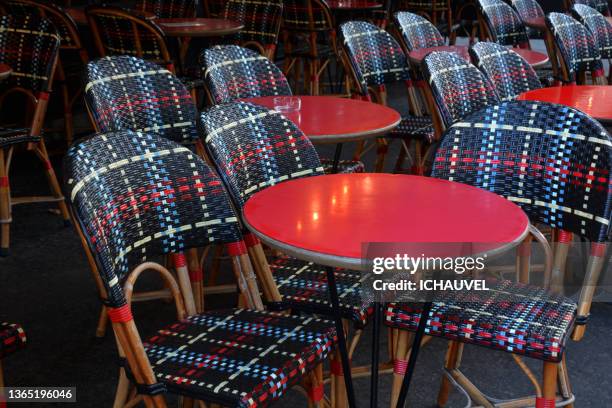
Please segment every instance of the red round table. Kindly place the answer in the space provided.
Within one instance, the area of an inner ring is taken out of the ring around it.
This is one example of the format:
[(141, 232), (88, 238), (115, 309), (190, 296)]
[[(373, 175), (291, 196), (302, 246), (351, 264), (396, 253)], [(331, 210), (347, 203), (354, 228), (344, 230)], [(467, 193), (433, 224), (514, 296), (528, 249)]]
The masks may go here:
[(365, 0), (327, 0), (326, 2), (330, 8), (330, 9), (339, 11), (360, 10), (368, 10), (381, 8), (382, 4), (375, 1)]
[(612, 86), (580, 86), (574, 85), (572, 86), (567, 86), (543, 88), (526, 92), (520, 95), (517, 99), (547, 102), (565, 105), (575, 108), (604, 123), (612, 123)]
[(222, 36), (239, 32), (244, 26), (240, 23), (224, 19), (202, 18), (161, 18), (155, 19), (155, 23), (160, 27), (166, 36), (173, 37), (211, 37)]
[(6, 64), (2, 63), (1, 65), (0, 63), (0, 81), (5, 79), (9, 77), (12, 72), (12, 70), (10, 66)]
[[(470, 61), (470, 56), (468, 51), (469, 47), (467, 46), (460, 46), (454, 45), (452, 46), (443, 46), (423, 48), (414, 50), (408, 55), (411, 62), (415, 64), (420, 64), (425, 57), (427, 55), (432, 52), (441, 51), (453, 52), (459, 55), (467, 61)], [(533, 50), (517, 48), (513, 48), (511, 49), (522, 57), (533, 67), (538, 67), (546, 64), (549, 60), (547, 55)]]
[[(528, 233), (529, 221), (526, 215), (517, 205), (493, 193), (466, 185), (428, 177), (384, 174), (354, 173), (305, 178), (284, 182), (256, 193), (247, 202), (243, 210), (243, 219), (247, 227), (267, 245), (295, 257), (327, 266), (328, 285), (334, 313), (349, 403), (354, 406), (353, 388), (332, 266), (362, 270), (362, 244), (373, 242), (414, 242), (455, 242), (478, 243), (478, 253), (492, 253), (505, 251), (519, 244)], [(400, 399), (405, 397), (414, 368), (420, 344), (431, 305), (426, 301), (414, 340)], [(375, 395), (378, 361), (378, 326), (380, 319), (380, 303), (374, 316), (374, 337), (372, 355), (372, 388)]]
[[(301, 100), (301, 107), (299, 111), (289, 112), (282, 112), (285, 116), (295, 123), (313, 143), (341, 143), (361, 140), (385, 135), (395, 128), (400, 122), (401, 118), (398, 112), (391, 108), (379, 104), (353, 99), (324, 96), (298, 96)], [(243, 98), (244, 101), (264, 106), (274, 110), (274, 97)]]

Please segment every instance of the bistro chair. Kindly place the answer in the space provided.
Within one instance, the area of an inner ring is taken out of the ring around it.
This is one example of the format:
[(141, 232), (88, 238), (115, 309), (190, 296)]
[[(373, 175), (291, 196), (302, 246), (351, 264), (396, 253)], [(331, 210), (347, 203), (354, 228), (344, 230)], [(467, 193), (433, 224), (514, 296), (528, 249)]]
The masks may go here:
[(511, 3), (513, 7), (516, 11), (523, 22), (526, 20), (538, 18), (544, 18), (545, 16), (544, 12), (537, 0), (512, 0)]
[(224, 18), (241, 23), (245, 27), (234, 37), (237, 44), (243, 47), (254, 49), (271, 60), (275, 57), (282, 17), (283, 3), (281, 0), (268, 0), (263, 2), (258, 0), (228, 0), (226, 4)]
[(43, 2), (39, 0), (12, 0), (4, 3), (5, 7), (14, 15), (32, 16), (37, 15), (42, 18), (47, 18), (52, 22), (61, 38), (59, 58), (57, 64), (54, 81), (61, 91), (64, 119), (64, 128), (67, 145), (71, 144), (74, 137), (73, 111), (75, 104), (79, 102), (82, 95), (82, 88), (74, 85), (79, 83), (78, 79), (89, 59), (87, 51), (81, 39), (77, 25), (73, 19), (64, 8), (50, 2)]
[(560, 79), (566, 83), (571, 83), (584, 84), (586, 81), (586, 73), (590, 72), (594, 83), (601, 85), (607, 85), (603, 64), (601, 60), (601, 56), (593, 35), (586, 27), (570, 16), (562, 13), (549, 13), (546, 18), (546, 23), (548, 28), (553, 34), (555, 42), (555, 46), (559, 58), (561, 75)]
[(512, 100), (522, 93), (535, 89), (540, 89), (542, 85), (535, 71), (528, 62), (512, 50), (496, 43), (486, 42), (480, 42), (470, 46), (470, 55), (472, 60), (476, 65), (485, 75), (494, 86), (500, 99), (503, 101)]
[[(147, 407), (166, 407), (165, 394), (169, 393), (210, 403), (236, 407), (266, 405), (283, 395), (287, 389), (304, 379), (310, 379), (312, 386), (320, 388), (321, 364), (330, 352), (335, 338), (334, 324), (312, 317), (285, 316), (264, 311), (236, 215), (221, 181), (201, 159), (185, 147), (154, 135), (127, 131), (98, 135), (73, 147), (65, 158), (65, 187), (85, 250), (95, 259), (99, 276), (105, 288), (107, 309), (125, 364), (127, 375), (121, 374), (116, 406), (136, 402), (124, 400), (129, 378)], [(185, 309), (183, 287), (165, 267), (154, 261), (155, 257), (171, 254), (181, 257), (188, 249), (206, 246), (213, 242), (227, 246), (232, 259), (233, 269), (249, 308), (194, 314)], [(173, 295), (178, 320), (142, 342), (131, 311), (132, 288), (139, 276), (146, 271), (155, 271), (163, 278)]]
[(147, 20), (126, 10), (117, 7), (101, 6), (89, 6), (86, 11), (89, 26), (91, 29), (95, 45), (99, 56), (102, 57), (116, 55), (129, 55), (154, 62), (174, 73), (175, 69), (167, 45), (163, 31), (151, 20)]
[[(27, 105), (32, 107), (33, 111), (26, 119), (29, 123), (29, 127), (24, 129), (0, 127), (0, 256), (8, 256), (11, 215), (11, 206), (19, 204), (28, 203), (51, 202), (57, 203), (64, 222), (68, 224), (69, 216), (64, 199), (42, 137), (43, 125), (51, 92), (60, 43), (60, 38), (50, 20), (37, 18), (36, 16), (1, 16), (0, 21), (0, 40), (3, 50), (0, 54), (0, 62), (9, 65), (14, 72), (0, 84), (0, 103), (8, 104), (6, 98), (19, 93), (27, 99)], [(14, 148), (18, 145), (22, 145), (34, 152), (43, 165), (52, 195), (33, 197), (11, 197), (9, 179), (9, 171)]]
[(441, 27), (449, 38), (450, 44), (454, 44), (456, 33), (456, 27), (454, 26), (453, 11), (450, 0), (432, 0), (428, 1), (420, 0), (402, 0), (400, 3), (399, 10), (406, 10), (422, 16), (429, 20), (439, 31)]
[[(218, 104), (228, 103), (246, 98), (270, 96), (291, 96), (292, 92), (288, 82), (280, 69), (265, 57), (252, 50), (232, 45), (218, 46), (204, 50), (202, 54), (204, 77), (212, 102)], [(338, 164), (338, 173), (346, 173), (363, 172), (365, 168), (364, 164), (358, 160), (340, 160)], [(322, 159), (327, 174), (333, 171), (333, 161), (329, 159)]]
[[(15, 324), (4, 322), (0, 322), (0, 389), (5, 388), (4, 376), (2, 364), (2, 360), (6, 357), (25, 347), (27, 340), (25, 332), (19, 324)], [(0, 392), (0, 406), (4, 407), (2, 400), (3, 400), (2, 390)]]
[[(493, 280), (488, 283), (490, 291), (443, 293), (434, 299), (425, 334), (451, 339), (445, 365), (445, 375), (438, 398), (438, 406), (445, 406), (451, 383), (459, 385), (477, 405), (493, 406), (497, 402), (483, 394), (459, 371), (463, 342), (510, 352), (535, 385), (537, 396), (515, 400), (514, 406), (554, 407), (573, 403), (574, 398), (570, 389), (564, 353), (568, 337), (578, 340), (583, 336), (593, 296), (606, 254), (612, 198), (609, 187), (611, 180), (612, 154), (610, 135), (598, 122), (577, 110), (566, 106), (528, 101), (509, 101), (501, 104), (488, 106), (449, 127), (436, 154), (432, 176), (472, 185), (501, 195), (521, 206), (528, 215), (532, 224), (543, 224), (582, 236), (591, 242), (591, 251), (586, 272), (577, 302), (547, 290), (555, 278), (548, 272), (543, 278), (543, 288), (520, 283)], [(420, 316), (419, 305), (395, 303), (387, 306), (386, 323), (396, 328), (415, 330)], [(542, 386), (537, 385), (534, 375), (518, 356), (544, 360)], [(557, 378), (561, 387), (557, 397)]]
[(574, 0), (569, 3), (573, 3), (575, 5), (585, 5), (590, 7), (605, 15), (606, 16), (610, 16), (610, 11), (609, 6), (607, 0)]
[[(260, 106), (244, 102), (237, 102), (213, 107), (201, 115), (207, 150), (240, 213), (248, 199), (257, 192), (273, 185), (289, 180), (324, 175), (324, 170), (316, 151), (308, 138), (290, 121), (280, 113)], [(244, 236), (255, 264), (255, 268), (263, 286), (266, 299), (270, 302), (282, 302), (282, 307), (305, 313), (334, 316), (329, 294), (325, 267), (284, 255), (272, 257), (268, 265), (257, 237), (249, 233)], [(352, 323), (355, 331), (349, 350), (354, 350), (371, 313), (371, 306), (363, 302), (361, 294), (361, 272), (336, 268), (335, 275), (342, 317)], [(336, 356), (331, 366), (334, 384), (344, 387), (341, 375), (340, 357)], [(265, 157), (260, 156), (259, 151), (266, 151)]]
[(396, 24), (402, 36), (407, 52), (422, 48), (428, 48), (446, 45), (444, 39), (436, 27), (428, 20), (422, 16), (408, 12), (397, 12), (394, 16)]
[(293, 72), (296, 92), (299, 88), (299, 82), (302, 78), (301, 69), (301, 63), (304, 68), (304, 87), (311, 95), (319, 95), (321, 86), (321, 77), (324, 72), (330, 69), (330, 64), (341, 62), (337, 47), (335, 24), (329, 7), (324, 0), (285, 0), (283, 11), (282, 36), (284, 47), (283, 57), (284, 61), (283, 73), (289, 78)]
[(481, 8), (481, 12), (487, 27), (488, 36), (492, 41), (503, 45), (507, 45), (522, 48), (531, 49), (526, 28), (518, 15), (511, 6), (501, 1), (495, 1), (491, 3), (487, 0), (479, 0)]
[[(587, 28), (592, 34), (595, 40), (595, 43), (600, 53), (601, 57), (612, 61), (612, 24), (600, 13), (596, 10), (588, 6), (580, 4), (575, 4), (572, 9), (572, 13), (574, 17), (587, 27)], [(610, 74), (608, 82), (612, 84), (612, 74)]]
[(191, 18), (196, 17), (198, 0), (137, 0), (135, 7), (136, 10), (144, 11), (153, 13), (158, 18)]
[(474, 66), (455, 53), (445, 52), (432, 52), (423, 59), (422, 66), (422, 71), (432, 93), (428, 99), (431, 106), (430, 110), (437, 113), (441, 120), (433, 123), (439, 127), (436, 131), (442, 133), (448, 127), (466, 116), (483, 108), (488, 105), (493, 105), (500, 102), (494, 86), (483, 73)]
[[(421, 115), (413, 85), (410, 76), (407, 58), (398, 42), (387, 32), (370, 23), (357, 21), (343, 23), (340, 27), (347, 63), (347, 68), (352, 74), (357, 96), (367, 100), (373, 100), (387, 106), (387, 94), (386, 85), (395, 83), (404, 83), (407, 89), (408, 102), (417, 115)], [(421, 173), (421, 151), (430, 144), (434, 138), (432, 123), (430, 118), (422, 116), (405, 115), (398, 127), (389, 134), (388, 138), (401, 140), (402, 148), (395, 169), (399, 171), (406, 156), (410, 156), (410, 143), (414, 140), (416, 156), (413, 162), (415, 172)], [(388, 150), (388, 141), (384, 138), (376, 138), (378, 156), (375, 168), (377, 172), (383, 171), (385, 158)], [(356, 158), (361, 157), (365, 143), (361, 143), (355, 154)]]

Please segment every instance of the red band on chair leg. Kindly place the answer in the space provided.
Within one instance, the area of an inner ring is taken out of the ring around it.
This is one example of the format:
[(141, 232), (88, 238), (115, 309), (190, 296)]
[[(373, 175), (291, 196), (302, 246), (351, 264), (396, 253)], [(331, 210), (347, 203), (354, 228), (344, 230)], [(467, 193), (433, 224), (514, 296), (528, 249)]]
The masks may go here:
[(41, 100), (48, 100), (50, 95), (49, 93), (45, 92), (40, 92), (38, 95), (38, 99)]
[(315, 402), (319, 402), (323, 399), (324, 391), (324, 385), (320, 384), (314, 387), (313, 387), (308, 390), (308, 396), (311, 401), (317, 403)]
[(112, 323), (130, 322), (133, 318), (130, 307), (127, 304), (117, 308), (108, 308), (108, 315)]
[(521, 243), (523, 244), (519, 245), (518, 251), (518, 255), (522, 257), (529, 257), (531, 254), (531, 245), (528, 243)]
[(0, 177), (0, 187), (8, 187), (9, 185), (9, 181), (8, 176), (2, 176), (4, 177)]
[(247, 253), (247, 249), (245, 244), (244, 241), (240, 241), (236, 242), (227, 244), (227, 249), (230, 256), (237, 256), (242, 255)]
[(244, 235), (244, 240), (246, 244), (247, 247), (253, 247), (259, 244), (260, 244), (260, 240), (252, 233), (248, 233)]
[(187, 265), (187, 261), (185, 255), (182, 253), (176, 253), (178, 254), (174, 254), (174, 266), (177, 268), (184, 267)]
[(52, 165), (50, 161), (49, 160), (45, 160), (43, 163), (44, 167), (45, 165), (45, 170), (52, 170)]
[(342, 376), (344, 375), (341, 360), (337, 359), (332, 359), (330, 362), (330, 370), (332, 375), (337, 376)]
[(538, 397), (536, 399), (536, 408), (555, 408), (555, 399), (554, 399)]
[(203, 273), (202, 269), (198, 268), (198, 269), (188, 271), (189, 273), (190, 281), (193, 282), (201, 282), (203, 279)]
[(591, 256), (600, 257), (604, 257), (606, 252), (607, 245), (603, 243), (592, 243), (591, 246)]
[(592, 75), (594, 77), (600, 77), (605, 76), (605, 73), (603, 69), (593, 70)]
[(564, 230), (559, 230), (558, 235), (558, 242), (563, 243), (570, 243), (572, 240), (572, 233)]
[(379, 85), (379, 92), (381, 92), (381, 93), (386, 91), (386, 87), (383, 83), (382, 85)]
[(407, 364), (408, 364), (407, 360), (395, 359), (393, 363), (393, 373), (401, 375), (405, 375), (407, 368)]

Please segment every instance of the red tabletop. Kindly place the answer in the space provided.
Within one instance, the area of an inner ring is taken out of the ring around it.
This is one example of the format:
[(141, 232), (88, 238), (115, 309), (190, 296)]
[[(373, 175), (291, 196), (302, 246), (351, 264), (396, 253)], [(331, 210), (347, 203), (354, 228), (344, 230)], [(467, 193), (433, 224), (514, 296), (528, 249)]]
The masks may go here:
[(382, 8), (382, 4), (375, 1), (363, 0), (327, 0), (326, 2), (331, 10), (362, 10)]
[[(455, 45), (451, 46), (442, 46), (423, 48), (415, 50), (409, 53), (410, 61), (416, 64), (420, 64), (421, 62), (430, 52), (441, 51), (453, 52), (459, 55), (467, 61), (470, 61), (470, 56), (468, 50), (468, 46), (460, 46)], [(513, 51), (520, 55), (532, 66), (537, 67), (546, 64), (549, 60), (547, 55), (533, 50), (516, 48), (512, 48)]]
[(543, 17), (540, 17), (525, 19), (523, 21), (526, 26), (541, 31), (545, 31), (546, 29), (545, 17), (541, 16)]
[(452, 242), (481, 243), (480, 249), (490, 253), (508, 249), (519, 243), (527, 235), (529, 224), (527, 216), (517, 205), (493, 193), (463, 184), (427, 177), (373, 173), (356, 173), (311, 177), (284, 182), (256, 193), (247, 202), (243, 211), (243, 218), (248, 228), (267, 244), (292, 256), (326, 265), (361, 269), (362, 243), (378, 242), (415, 243), (436, 242), (447, 243)]
[(239, 32), (244, 26), (240, 23), (225, 19), (207, 18), (162, 18), (154, 20), (167, 36), (190, 37), (211, 37), (222, 36)]
[(0, 65), (0, 80), (3, 80), (7, 78), (12, 72), (12, 70), (10, 66), (6, 64), (2, 63)]
[[(313, 143), (337, 143), (361, 140), (386, 134), (395, 128), (401, 120), (399, 113), (393, 109), (379, 104), (353, 99), (324, 96), (298, 96), (301, 100), (301, 111), (282, 113), (292, 121), (310, 138)], [(246, 101), (274, 109), (274, 97), (263, 97), (243, 99)]]
[(596, 119), (602, 122), (612, 122), (612, 86), (592, 86), (567, 86), (543, 88), (520, 94), (518, 100), (530, 100), (547, 102), (560, 104), (576, 108)]

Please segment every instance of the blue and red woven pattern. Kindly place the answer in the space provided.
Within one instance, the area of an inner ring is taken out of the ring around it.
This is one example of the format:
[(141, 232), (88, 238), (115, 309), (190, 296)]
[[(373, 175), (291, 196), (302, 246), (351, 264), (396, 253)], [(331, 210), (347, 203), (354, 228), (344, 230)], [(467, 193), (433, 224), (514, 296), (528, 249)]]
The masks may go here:
[(612, 59), (612, 24), (600, 13), (596, 10), (588, 6), (580, 4), (575, 4), (572, 9), (573, 15), (587, 27), (594, 37), (596, 45), (602, 58)]
[(478, 67), (494, 85), (498, 95), (502, 101), (512, 100), (522, 93), (530, 90), (542, 88), (542, 85), (535, 71), (528, 62), (519, 55), (507, 47), (495, 43), (485, 42), (479, 42), (470, 47), (470, 54), (472, 59)]
[(265, 57), (252, 50), (233, 45), (217, 46), (204, 50), (201, 57), (203, 64), (203, 75), (215, 103), (227, 103), (243, 98), (282, 95), (292, 95), (291, 89), (287, 80), (281, 70)]
[[(275, 282), (282, 297), (283, 303), (292, 309), (327, 315), (331, 314), (331, 303), (328, 290), (328, 282), (325, 267), (286, 256), (282, 256), (274, 259), (270, 264), (270, 269), (272, 270)], [(334, 270), (340, 306), (344, 318), (351, 320), (359, 327), (365, 326), (368, 317), (372, 311), (371, 307), (363, 303), (361, 292), (361, 272), (338, 268)]]
[(422, 16), (408, 12), (397, 12), (394, 16), (396, 22), (401, 32), (407, 48), (409, 52), (416, 49), (433, 47), (446, 45), (444, 39), (436, 27), (429, 21)]
[(37, 142), (40, 140), (40, 136), (30, 135), (30, 131), (26, 128), (8, 129), (0, 128), (0, 149), (10, 145), (21, 144), (19, 143)]
[(579, 22), (570, 16), (565, 14), (552, 12), (548, 14), (546, 18), (546, 23), (549, 30), (553, 33), (556, 45), (561, 55), (561, 62), (565, 67), (569, 75), (568, 81), (575, 82), (577, 73), (590, 71), (595, 75), (599, 76), (604, 74), (604, 69), (600, 54), (593, 35), (588, 29)]
[(34, 15), (22, 16), (7, 15), (0, 17), (0, 63), (6, 64), (11, 67), (12, 71), (11, 75), (0, 83), (0, 94), (7, 88), (19, 87), (32, 91), (35, 95), (40, 92), (50, 92), (51, 75), (55, 66), (54, 62), (58, 54), (60, 43), (60, 37), (50, 20), (43, 18), (39, 18)]
[(545, 16), (544, 11), (536, 0), (512, 0), (512, 5), (515, 9), (522, 20), (533, 19), (543, 17)]
[(237, 219), (221, 181), (204, 162), (187, 148), (155, 135), (125, 131), (120, 133), (102, 134), (75, 145), (68, 152), (64, 160), (65, 190), (93, 254), (98, 264), (98, 268), (109, 295), (109, 300), (114, 307), (123, 306), (122, 278), (133, 268), (152, 256), (181, 252), (189, 248), (203, 247), (211, 243), (232, 243), (242, 240)]
[(422, 71), (431, 88), (433, 96), (445, 126), (447, 127), (466, 116), (488, 105), (499, 103), (499, 98), (492, 83), (473, 65), (455, 53), (445, 52), (432, 52), (423, 59), (422, 66)]
[(143, 344), (158, 380), (166, 385), (169, 391), (187, 395), (226, 406), (250, 408), (267, 406), (282, 395), (302, 378), (304, 374), (326, 359), (336, 338), (332, 323), (311, 317), (292, 317), (257, 311), (237, 310), (231, 312), (215, 311), (193, 316), (162, 329)]
[(25, 333), (21, 326), (17, 324), (8, 323), (4, 322), (0, 322), (0, 359), (1, 359), (25, 347), (27, 340)]
[(609, 134), (598, 122), (579, 111), (562, 105), (525, 101), (513, 101), (494, 106), (489, 106), (453, 125), (446, 133), (437, 152), (431, 176), (465, 183), (491, 191), (503, 196), (519, 205), (528, 215), (533, 224), (540, 223), (580, 235), (593, 242), (606, 242), (609, 236), (612, 201), (611, 169), (612, 165), (612, 141)]
[(265, 49), (274, 49), (277, 43), (280, 29), (283, 12), (283, 2), (280, 0), (268, 0), (264, 1), (256, 0), (227, 0), (224, 18), (241, 23), (244, 27), (235, 37), (240, 44), (251, 43), (253, 42), (261, 46)]
[(301, 31), (328, 31), (333, 30), (333, 26), (331, 13), (327, 4), (322, 0), (283, 0), (284, 7), (283, 12), (283, 26), (285, 29)]
[(576, 4), (585, 5), (590, 7), (607, 16), (611, 15), (610, 14), (608, 3), (606, 0), (573, 0), (573, 3)]
[(258, 191), (286, 180), (323, 174), (323, 170), (316, 151), (310, 141), (295, 124), (276, 111), (261, 106), (243, 102), (213, 106), (201, 115), (201, 120), (206, 135), (205, 142), (211, 158), (217, 167), (231, 194), (238, 207), (242, 208), (249, 197)]
[(188, 18), (197, 16), (196, 15), (197, 0), (137, 0), (135, 9), (151, 12), (158, 18)]
[(88, 107), (101, 132), (112, 132), (128, 130), (150, 133), (181, 143), (194, 143), (199, 137), (196, 125), (197, 119), (197, 110), (189, 92), (177, 77), (167, 70), (153, 63), (130, 56), (115, 56), (103, 58), (87, 64), (87, 83), (85, 87), (85, 96)]
[(529, 48), (529, 40), (526, 29), (519, 16), (513, 8), (507, 4), (501, 1), (490, 4), (483, 4), (484, 2), (480, 1), (482, 14), (486, 23), (493, 40), (498, 43), (504, 45), (520, 46), (522, 48)]
[[(540, 288), (512, 282), (487, 280), (488, 291), (447, 291), (434, 296), (433, 305), (427, 320), (425, 334), (501, 350), (538, 359), (557, 362), (561, 360), (567, 339), (572, 330), (577, 308), (576, 303), (564, 297), (550, 294)], [(387, 305), (385, 316), (385, 324), (392, 327), (416, 331), (421, 315), (421, 308), (418, 303), (392, 303)]]

